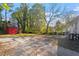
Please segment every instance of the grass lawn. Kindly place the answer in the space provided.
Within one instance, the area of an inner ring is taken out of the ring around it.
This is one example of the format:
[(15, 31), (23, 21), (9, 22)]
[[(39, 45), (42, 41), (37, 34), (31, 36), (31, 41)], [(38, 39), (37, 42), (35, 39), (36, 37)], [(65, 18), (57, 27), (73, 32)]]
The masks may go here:
[(4, 38), (11, 37), (20, 37), (31, 36), (38, 35), (36, 34), (27, 34), (21, 33), (23, 34), (6, 34), (0, 35), (0, 38)]

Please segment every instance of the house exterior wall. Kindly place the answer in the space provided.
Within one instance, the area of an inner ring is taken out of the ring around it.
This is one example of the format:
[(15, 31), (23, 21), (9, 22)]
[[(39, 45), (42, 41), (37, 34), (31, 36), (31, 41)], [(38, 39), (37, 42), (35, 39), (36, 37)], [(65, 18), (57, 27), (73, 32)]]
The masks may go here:
[(78, 19), (77, 29), (77, 33), (79, 33), (79, 21)]
[(69, 33), (70, 32), (71, 33), (75, 33), (79, 34), (79, 16), (78, 16), (75, 18), (74, 19), (73, 23), (70, 27)]

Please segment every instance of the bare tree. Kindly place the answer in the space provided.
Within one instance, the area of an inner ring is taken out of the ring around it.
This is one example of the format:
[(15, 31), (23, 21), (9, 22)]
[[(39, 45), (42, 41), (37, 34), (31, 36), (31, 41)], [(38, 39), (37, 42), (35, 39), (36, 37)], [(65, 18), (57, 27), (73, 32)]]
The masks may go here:
[[(57, 17), (61, 17), (63, 14), (65, 8), (64, 7), (62, 11), (60, 11), (60, 9), (59, 5), (60, 4), (55, 3), (51, 4), (51, 7), (49, 8), (49, 12), (48, 13), (46, 17), (45, 15), (45, 20), (47, 24), (46, 27), (46, 33), (48, 33), (48, 30), (50, 22), (56, 19)], [(50, 19), (46, 20), (47, 16), (49, 18)], [(45, 10), (46, 10), (46, 9), (45, 8)]]

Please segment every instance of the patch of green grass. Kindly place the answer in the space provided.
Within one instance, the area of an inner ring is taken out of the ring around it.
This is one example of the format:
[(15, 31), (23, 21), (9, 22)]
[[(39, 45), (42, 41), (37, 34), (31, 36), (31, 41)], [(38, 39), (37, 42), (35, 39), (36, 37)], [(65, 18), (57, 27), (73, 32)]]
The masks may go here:
[(29, 36), (33, 36), (37, 34), (6, 34), (4, 35), (0, 35), (0, 38), (12, 37), (22, 37)]

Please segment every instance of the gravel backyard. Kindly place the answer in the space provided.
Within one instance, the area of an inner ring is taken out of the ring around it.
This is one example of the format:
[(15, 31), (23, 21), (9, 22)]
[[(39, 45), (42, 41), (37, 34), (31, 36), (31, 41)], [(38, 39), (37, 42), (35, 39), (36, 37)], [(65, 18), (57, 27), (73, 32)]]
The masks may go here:
[[(9, 55), (13, 56), (12, 55), (18, 56), (22, 56), (20, 55), (25, 56), (36, 56), (38, 55), (43, 56), (41, 55), (45, 56), (47, 55), (48, 56), (53, 56), (51, 55), (56, 56), (57, 54), (57, 41), (54, 39), (52, 39), (52, 36), (47, 36), (41, 35), (43, 36), (39, 35), (37, 36), (25, 37), (11, 38), (0, 38), (0, 43), (1, 41), (0, 46), (0, 55), (6, 55), (4, 56)], [(48, 38), (49, 38), (49, 39), (48, 40)]]
[[(60, 38), (56, 37), (58, 36), (46, 35), (36, 35), (38, 36), (33, 36), (23, 37), (9, 38), (0, 38), (0, 56), (52, 56), (63, 55), (61, 56), (65, 55), (63, 56), (68, 55), (79, 55), (79, 53), (75, 52), (76, 51), (71, 51), (67, 49), (63, 48), (62, 44), (63, 42), (62, 40), (60, 43)], [(64, 37), (62, 36), (61, 36), (62, 38)], [(65, 44), (66, 46), (66, 43)]]

